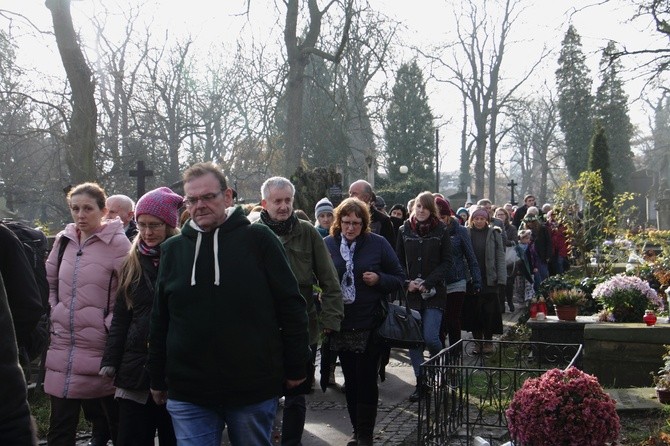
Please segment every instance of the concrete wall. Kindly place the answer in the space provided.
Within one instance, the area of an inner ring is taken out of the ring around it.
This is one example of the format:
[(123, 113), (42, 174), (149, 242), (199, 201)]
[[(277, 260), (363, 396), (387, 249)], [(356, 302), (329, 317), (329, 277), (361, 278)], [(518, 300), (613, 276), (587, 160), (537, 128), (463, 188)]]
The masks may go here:
[(652, 386), (651, 372), (656, 372), (663, 364), (661, 357), (665, 351), (662, 345), (670, 343), (670, 324), (663, 323), (650, 327), (640, 323), (603, 323), (584, 325), (584, 351), (583, 370), (598, 377), (601, 384), (605, 387), (625, 388), (630, 387), (647, 387)]

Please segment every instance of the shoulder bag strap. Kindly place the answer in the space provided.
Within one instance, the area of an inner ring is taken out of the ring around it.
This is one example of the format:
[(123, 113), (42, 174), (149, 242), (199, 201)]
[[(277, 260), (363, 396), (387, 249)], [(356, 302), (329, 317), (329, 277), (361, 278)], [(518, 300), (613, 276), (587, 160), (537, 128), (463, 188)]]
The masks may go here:
[(58, 302), (59, 290), (59, 273), (62, 262), (66, 248), (70, 240), (69, 237), (61, 236), (59, 240), (59, 247), (57, 259), (56, 282), (56, 299)]

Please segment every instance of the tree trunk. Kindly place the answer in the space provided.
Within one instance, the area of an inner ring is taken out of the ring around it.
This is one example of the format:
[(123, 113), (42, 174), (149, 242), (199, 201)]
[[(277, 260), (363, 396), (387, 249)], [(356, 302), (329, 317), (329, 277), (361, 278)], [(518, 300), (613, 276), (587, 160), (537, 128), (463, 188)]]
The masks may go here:
[(51, 12), (57, 44), (61, 58), (72, 92), (72, 111), (65, 140), (67, 149), (66, 160), (70, 173), (70, 181), (74, 184), (96, 180), (96, 171), (94, 163), (94, 154), (96, 146), (96, 137), (97, 109), (94, 97), (95, 86), (91, 70), (86, 61), (79, 45), (74, 28), (70, 11), (70, 0), (47, 0), (45, 4)]
[(287, 177), (291, 175), (297, 167), (301, 165), (302, 153), (302, 122), (304, 87), (304, 71), (308, 61), (308, 57), (300, 57), (299, 55), (293, 59), (289, 58), (289, 69), (287, 87), (287, 107), (286, 136), (285, 169), (284, 173)]
[(284, 170), (285, 176), (290, 177), (301, 164), (303, 151), (302, 146), (302, 118), (304, 91), (304, 72), (311, 54), (337, 64), (340, 60), (347, 41), (353, 13), (352, 8), (353, 0), (347, 0), (343, 2), (344, 21), (340, 42), (335, 52), (331, 54), (316, 47), (321, 33), (321, 27), (323, 15), (335, 2), (328, 3), (323, 10), (319, 10), (317, 0), (306, 0), (309, 12), (309, 23), (306, 34), (299, 40), (297, 25), (299, 13), (300, 0), (285, 0), (287, 11), (284, 32), (284, 38), (289, 66), (287, 88), (287, 123), (285, 143), (286, 147)]
[(488, 179), (489, 184), (487, 197), (492, 203), (496, 203), (496, 160), (498, 143), (496, 139), (497, 137), (497, 119), (498, 115), (497, 104), (497, 82), (492, 95), (491, 114), (491, 122), (489, 130), (489, 143), (490, 147), (489, 152), (489, 172)]

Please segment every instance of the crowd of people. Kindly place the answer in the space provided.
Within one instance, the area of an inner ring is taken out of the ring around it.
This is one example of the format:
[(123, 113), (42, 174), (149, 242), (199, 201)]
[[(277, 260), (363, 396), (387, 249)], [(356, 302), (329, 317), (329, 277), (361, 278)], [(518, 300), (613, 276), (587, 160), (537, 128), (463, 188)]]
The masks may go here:
[[(149, 446), (158, 438), (161, 445), (219, 446), (225, 429), (232, 444), (270, 445), (278, 406), (283, 396), (282, 445), (301, 445), (306, 416), (306, 397), (315, 386), (315, 363), (320, 343), (333, 384), (336, 357), (342, 369), (347, 407), (353, 433), (348, 445), (373, 445), (379, 390), (390, 350), (375, 333), (383, 315), (383, 302), (398, 299), (420, 314), (427, 355), (431, 357), (460, 341), (463, 329), (478, 340), (475, 355), (494, 352), (493, 336), (502, 333), (502, 313), (533, 298), (541, 281), (568, 268), (568, 239), (555, 209), (547, 205), (538, 210), (533, 195), (525, 196), (523, 206), (495, 206), (487, 198), (455, 208), (443, 195), (424, 191), (406, 204), (398, 203), (388, 208), (369, 183), (359, 179), (349, 186), (349, 197), (336, 204), (324, 197), (315, 204), (313, 224), (307, 214), (294, 208), (295, 186), (285, 177), (272, 177), (263, 182), (259, 207), (237, 207), (222, 171), (212, 163), (197, 163), (183, 172), (184, 197), (163, 186), (148, 192), (135, 203), (124, 195), (109, 195), (96, 183), (77, 184), (66, 195), (73, 222), (58, 234), (46, 261), (52, 338), (46, 352), (44, 390), (49, 396), (51, 409), (47, 445), (74, 446), (80, 409), (92, 425), (91, 445)], [(22, 292), (11, 285), (25, 259), (11, 233), (0, 227), (0, 241), (11, 256), (2, 266), (0, 306), (9, 306), (14, 318), (10, 345), (20, 345), (39, 317), (34, 278)], [(24, 391), (16, 396), (14, 430), (0, 429), (1, 444), (37, 444), (27, 408)], [(427, 357), (424, 349), (413, 348), (408, 352), (417, 382), (408, 399), (416, 402), (424, 396), (419, 367)], [(18, 386), (17, 366), (5, 375)], [(16, 364), (16, 346), (4, 355)]]

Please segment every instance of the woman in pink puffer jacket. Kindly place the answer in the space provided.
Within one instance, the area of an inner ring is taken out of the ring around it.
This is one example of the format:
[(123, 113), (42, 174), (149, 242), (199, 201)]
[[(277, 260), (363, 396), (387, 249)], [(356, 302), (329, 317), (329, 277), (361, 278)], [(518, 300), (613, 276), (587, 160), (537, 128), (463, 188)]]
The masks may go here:
[[(114, 389), (111, 378), (98, 375), (111, 320), (117, 284), (117, 272), (130, 247), (130, 241), (126, 238), (121, 220), (103, 220), (107, 210), (105, 206), (106, 197), (103, 189), (95, 183), (84, 183), (72, 189), (68, 196), (68, 202), (74, 222), (70, 224), (58, 235), (47, 261), (47, 276), (49, 280), (52, 330), (51, 341), (47, 354), (44, 391), (51, 396), (51, 408), (50, 425), (47, 439), (49, 445), (74, 445), (80, 406), (101, 404), (110, 424), (110, 429), (114, 438), (114, 403), (113, 399)], [(60, 267), (57, 262), (62, 243), (66, 243)]]

